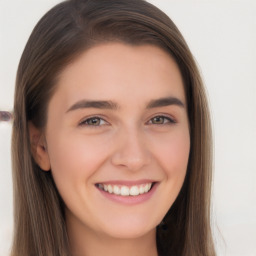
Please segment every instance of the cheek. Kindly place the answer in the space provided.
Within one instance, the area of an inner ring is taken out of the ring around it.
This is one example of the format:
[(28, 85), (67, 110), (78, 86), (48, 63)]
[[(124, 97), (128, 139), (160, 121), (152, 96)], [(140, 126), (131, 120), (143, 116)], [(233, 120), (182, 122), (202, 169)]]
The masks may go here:
[(89, 177), (102, 165), (107, 157), (106, 154), (108, 152), (107, 147), (107, 143), (103, 143), (99, 137), (98, 139), (82, 136), (77, 136), (68, 135), (64, 136), (59, 136), (49, 139), (50, 143), (48, 145), (50, 159), (52, 172), (56, 183), (64, 183), (64, 180), (68, 184), (80, 182), (82, 181), (86, 182)]
[(158, 163), (162, 168), (165, 172), (165, 175), (170, 178), (175, 178), (173, 177), (179, 176), (183, 177), (186, 173), (189, 155), (190, 149), (190, 138), (189, 133), (186, 129), (185, 131), (179, 131), (170, 135), (162, 137), (160, 140), (158, 137), (158, 141), (159, 142), (155, 143), (155, 148), (154, 153), (156, 157), (154, 158), (158, 159)]

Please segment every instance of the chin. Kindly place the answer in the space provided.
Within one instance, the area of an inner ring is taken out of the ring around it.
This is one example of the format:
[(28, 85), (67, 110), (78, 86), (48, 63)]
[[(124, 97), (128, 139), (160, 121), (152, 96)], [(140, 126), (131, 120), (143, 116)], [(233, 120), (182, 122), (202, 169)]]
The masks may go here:
[(127, 219), (121, 222), (109, 223), (108, 224), (108, 225), (104, 227), (104, 233), (113, 238), (122, 239), (130, 239), (139, 238), (145, 236), (150, 233), (155, 232), (157, 224), (153, 225), (153, 224), (149, 225), (149, 224), (145, 219), (141, 220), (136, 220), (138, 219), (132, 220), (127, 220)]

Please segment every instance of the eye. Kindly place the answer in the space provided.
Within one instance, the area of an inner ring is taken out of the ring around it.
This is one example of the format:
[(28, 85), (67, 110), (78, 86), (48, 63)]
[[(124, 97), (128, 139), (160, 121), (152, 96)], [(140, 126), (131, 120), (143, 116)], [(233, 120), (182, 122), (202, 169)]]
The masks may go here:
[(152, 124), (158, 125), (167, 124), (172, 124), (176, 123), (172, 118), (164, 116), (157, 116), (153, 117), (152, 119), (150, 119), (149, 123)]
[(94, 126), (96, 127), (101, 126), (107, 124), (107, 122), (103, 119), (99, 117), (91, 117), (89, 118), (88, 118), (79, 123), (79, 126)]

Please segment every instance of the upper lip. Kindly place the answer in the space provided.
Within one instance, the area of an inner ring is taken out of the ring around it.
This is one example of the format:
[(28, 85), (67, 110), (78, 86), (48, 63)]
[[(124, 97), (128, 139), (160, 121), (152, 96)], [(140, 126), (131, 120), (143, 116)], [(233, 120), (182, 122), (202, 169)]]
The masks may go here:
[(119, 185), (124, 185), (128, 186), (139, 185), (150, 183), (154, 183), (157, 181), (148, 179), (143, 179), (141, 180), (111, 180), (99, 182), (95, 183), (98, 184), (102, 184)]

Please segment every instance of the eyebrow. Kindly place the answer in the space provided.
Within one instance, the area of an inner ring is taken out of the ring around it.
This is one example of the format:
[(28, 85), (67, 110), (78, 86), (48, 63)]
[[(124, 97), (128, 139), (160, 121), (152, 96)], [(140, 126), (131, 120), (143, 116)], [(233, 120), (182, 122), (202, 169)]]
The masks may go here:
[[(103, 109), (116, 110), (120, 108), (120, 106), (116, 103), (112, 101), (100, 101), (94, 100), (96, 101), (88, 100), (84, 99), (77, 102), (70, 107), (65, 113), (79, 109), (90, 108)], [(162, 98), (154, 100), (152, 100), (147, 104), (146, 108), (149, 109), (160, 107), (168, 106), (171, 105), (175, 105), (184, 108), (185, 106), (183, 102), (179, 99), (175, 97), (165, 97), (167, 98)]]
[(117, 110), (119, 108), (117, 104), (111, 101), (96, 101), (86, 100), (82, 100), (80, 101), (79, 101), (70, 107), (67, 111), (68, 112), (79, 109), (87, 108), (91, 108), (104, 109)]
[(185, 107), (185, 104), (179, 99), (175, 97), (168, 97), (166, 98), (162, 98), (154, 100), (152, 100), (148, 103), (147, 108), (147, 109), (151, 109), (154, 108), (167, 106), (171, 105), (175, 105), (183, 108)]

